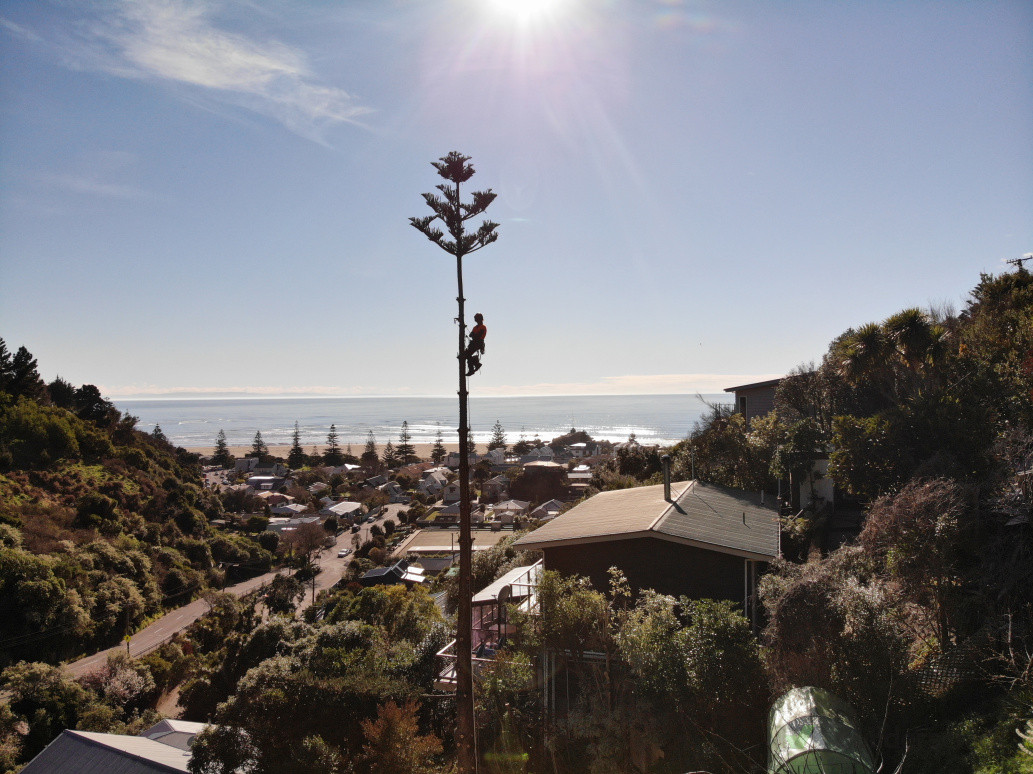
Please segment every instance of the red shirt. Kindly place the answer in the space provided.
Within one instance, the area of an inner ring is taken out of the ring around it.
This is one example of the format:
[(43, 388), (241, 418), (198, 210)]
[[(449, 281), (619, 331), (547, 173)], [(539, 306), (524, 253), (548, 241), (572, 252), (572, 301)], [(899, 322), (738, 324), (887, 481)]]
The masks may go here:
[(471, 338), (475, 340), (483, 341), (486, 336), (486, 327), (483, 323), (475, 326), (471, 331)]

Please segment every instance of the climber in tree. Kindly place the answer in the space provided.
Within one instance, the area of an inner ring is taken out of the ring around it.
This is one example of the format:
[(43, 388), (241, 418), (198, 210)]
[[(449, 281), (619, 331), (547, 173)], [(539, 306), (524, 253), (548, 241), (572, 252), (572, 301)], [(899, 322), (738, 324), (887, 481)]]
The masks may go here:
[(487, 330), (481, 313), (477, 313), (474, 318), (477, 324), (471, 330), (469, 342), (464, 354), (467, 364), (467, 376), (472, 376), (475, 372), (481, 368), (480, 356), (485, 352), (485, 339)]

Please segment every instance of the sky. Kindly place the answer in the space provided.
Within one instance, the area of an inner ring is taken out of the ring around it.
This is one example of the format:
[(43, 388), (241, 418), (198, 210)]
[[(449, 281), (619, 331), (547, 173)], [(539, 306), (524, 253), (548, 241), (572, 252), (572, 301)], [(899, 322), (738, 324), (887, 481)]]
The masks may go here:
[(110, 398), (246, 394), (449, 395), (457, 389), (456, 262), (409, 225), (409, 217), (430, 214), (421, 196), (441, 182), (429, 163), (455, 149), (471, 157), (477, 173), (465, 189), (498, 193), (486, 216), (499, 223), (499, 241), (463, 261), (467, 316), (482, 311), (488, 330), (484, 367), (471, 381), (472, 394), (706, 393), (779, 375), (822, 356), (835, 335), (908, 307), (948, 304), (959, 310), (982, 272), (998, 274), (1033, 247), (1033, 3), (1002, 1), (695, 2), (643, 0), (239, 0), (4, 0), (0, 5), (0, 338), (37, 356), (42, 376), (96, 385)]

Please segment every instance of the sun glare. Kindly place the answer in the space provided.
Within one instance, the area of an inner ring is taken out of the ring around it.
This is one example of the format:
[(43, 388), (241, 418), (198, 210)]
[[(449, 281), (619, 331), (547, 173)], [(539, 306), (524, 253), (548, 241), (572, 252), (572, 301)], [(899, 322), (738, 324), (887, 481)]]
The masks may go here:
[(563, 6), (567, 5), (568, 0), (486, 0), (489, 6), (502, 17), (506, 17), (519, 22), (531, 22), (555, 15), (562, 10)]

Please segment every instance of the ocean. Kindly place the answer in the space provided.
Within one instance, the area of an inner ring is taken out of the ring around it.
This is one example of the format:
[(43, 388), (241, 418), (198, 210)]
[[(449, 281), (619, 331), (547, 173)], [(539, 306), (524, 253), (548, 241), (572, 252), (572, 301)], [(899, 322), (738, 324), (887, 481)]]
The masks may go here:
[[(397, 443), (402, 422), (407, 420), (413, 443), (434, 443), (440, 427), (444, 443), (458, 443), (458, 398), (442, 397), (292, 397), (264, 398), (137, 400), (113, 400), (118, 409), (139, 418), (137, 428), (150, 432), (156, 424), (177, 447), (213, 447), (219, 430), (224, 430), (229, 445), (250, 445), (257, 430), (267, 445), (290, 444), (296, 421), (305, 450), (325, 444), (331, 423), (335, 425), (340, 445), (349, 445), (359, 454), (371, 430), (378, 444)], [(470, 397), (470, 423), (476, 444), (487, 444), (496, 420), (502, 423), (509, 444), (537, 436), (546, 442), (573, 429), (587, 431), (595, 440), (626, 441), (632, 433), (643, 444), (670, 445), (684, 439), (711, 402), (728, 402), (728, 395), (679, 395), (565, 396), (537, 397)]]

